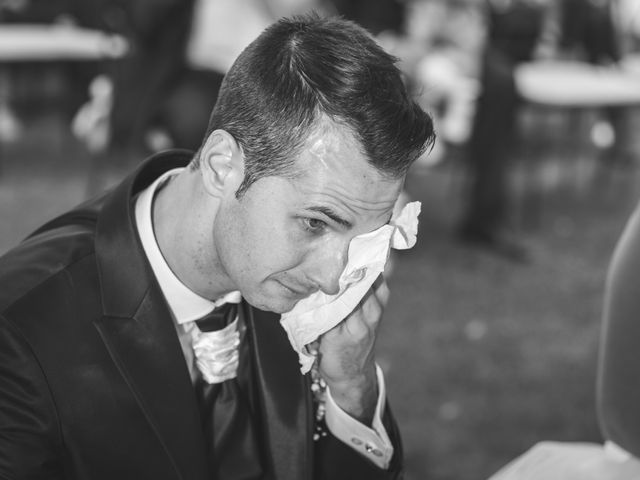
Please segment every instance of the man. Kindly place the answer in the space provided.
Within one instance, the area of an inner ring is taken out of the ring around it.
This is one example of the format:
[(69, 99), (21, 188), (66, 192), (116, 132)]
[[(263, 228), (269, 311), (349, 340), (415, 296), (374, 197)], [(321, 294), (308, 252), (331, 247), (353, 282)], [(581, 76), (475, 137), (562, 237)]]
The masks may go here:
[[(178, 150), (153, 157), (114, 190), (46, 224), (0, 261), (0, 478), (95, 479), (354, 479), (399, 478), (402, 469), (400, 439), (384, 398), (384, 384), (373, 354), (375, 334), (388, 293), (383, 281), (378, 281), (346, 320), (320, 338), (315, 382), (300, 374), (297, 359), (277, 318), (313, 292), (336, 293), (351, 239), (387, 224), (408, 167), (434, 139), (431, 119), (409, 98), (393, 61), (362, 29), (347, 21), (310, 16), (281, 21), (269, 28), (241, 54), (225, 77), (203, 144), (195, 156)], [(235, 312), (212, 333), (204, 323), (236, 299), (239, 290), (243, 300)], [(212, 356), (213, 375), (197, 348)], [(320, 405), (315, 396), (326, 383), (326, 401)], [(206, 345), (206, 334), (212, 334), (222, 347)]]

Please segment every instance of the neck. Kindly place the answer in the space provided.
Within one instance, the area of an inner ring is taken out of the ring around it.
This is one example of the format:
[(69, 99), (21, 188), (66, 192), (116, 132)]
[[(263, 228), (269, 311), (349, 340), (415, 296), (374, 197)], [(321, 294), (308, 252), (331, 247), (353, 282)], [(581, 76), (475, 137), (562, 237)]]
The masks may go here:
[(181, 282), (197, 294), (212, 300), (219, 298), (234, 289), (220, 267), (212, 240), (213, 224), (215, 217), (215, 210), (211, 208), (211, 202), (207, 200), (207, 195), (199, 181), (200, 177), (199, 173), (187, 169), (171, 179), (156, 193), (152, 208), (152, 220), (155, 237), (161, 252), (168, 265)]

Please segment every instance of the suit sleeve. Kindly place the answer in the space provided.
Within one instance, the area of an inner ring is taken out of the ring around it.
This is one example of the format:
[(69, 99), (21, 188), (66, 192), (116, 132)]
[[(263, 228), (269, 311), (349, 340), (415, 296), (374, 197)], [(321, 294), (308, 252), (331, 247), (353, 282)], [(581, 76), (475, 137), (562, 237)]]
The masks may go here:
[(383, 469), (378, 467), (364, 456), (327, 431), (326, 435), (314, 441), (314, 458), (315, 480), (351, 480), (355, 478), (371, 480), (398, 480), (402, 478), (402, 466), (403, 455), (400, 434), (387, 402), (382, 419), (383, 425), (394, 448), (394, 452), (388, 469)]
[(60, 445), (54, 406), (42, 372), (28, 345), (13, 325), (0, 315), (0, 478), (4, 480), (41, 480), (55, 480), (64, 478), (62, 466), (58, 456)]
[(613, 442), (634, 455), (640, 458), (640, 375), (640, 349), (637, 342), (640, 337), (640, 208), (638, 208), (627, 225), (614, 252), (609, 268), (604, 298), (602, 341), (599, 360), (597, 396), (600, 421), (605, 438)]

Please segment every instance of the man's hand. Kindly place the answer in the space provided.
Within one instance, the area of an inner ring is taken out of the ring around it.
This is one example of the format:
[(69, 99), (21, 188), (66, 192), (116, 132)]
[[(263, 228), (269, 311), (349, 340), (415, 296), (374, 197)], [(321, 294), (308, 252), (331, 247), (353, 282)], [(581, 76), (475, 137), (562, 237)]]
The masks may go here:
[(371, 288), (351, 314), (343, 321), (321, 337), (319, 348), (319, 372), (326, 382), (337, 405), (350, 415), (361, 422), (370, 425), (374, 415), (378, 392), (373, 350), (378, 326), (385, 306), (389, 297), (389, 290), (381, 274), (373, 284)]
[(640, 460), (631, 456), (626, 459), (614, 458), (606, 452), (602, 445), (587, 443), (574, 443), (540, 442), (520, 457), (510, 463), (488, 480), (627, 480), (640, 478)]

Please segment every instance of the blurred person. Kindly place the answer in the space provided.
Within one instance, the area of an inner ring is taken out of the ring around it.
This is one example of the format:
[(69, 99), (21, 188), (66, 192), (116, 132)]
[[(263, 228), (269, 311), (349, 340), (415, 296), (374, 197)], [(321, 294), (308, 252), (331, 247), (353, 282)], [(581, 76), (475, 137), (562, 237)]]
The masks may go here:
[(206, 128), (210, 111), (215, 102), (224, 75), (242, 49), (267, 26), (279, 17), (302, 13), (314, 8), (320, 10), (325, 2), (319, 0), (135, 0), (127, 8), (134, 53), (122, 66), (115, 82), (112, 129), (113, 137), (112, 143), (116, 151), (148, 152), (171, 146), (196, 150)]
[(606, 64), (617, 63), (620, 58), (620, 50), (618, 34), (613, 20), (611, 0), (560, 0), (561, 12), (560, 29), (561, 33), (560, 46), (566, 55), (571, 51), (573, 57), (583, 58), (590, 63), (597, 64)]
[(468, 165), (471, 180), (459, 233), (460, 239), (469, 245), (479, 247), (516, 261), (525, 261), (527, 252), (513, 237), (507, 227), (507, 217), (511, 200), (508, 189), (508, 174), (513, 160), (518, 108), (520, 100), (515, 84), (514, 71), (517, 66), (532, 59), (537, 47), (545, 21), (548, 3), (540, 0), (487, 0), (485, 4), (487, 16), (487, 36), (480, 69), (480, 89), (467, 149)]
[(356, 22), (365, 28), (371, 33), (376, 36), (387, 32), (392, 32), (396, 34), (402, 34), (405, 21), (406, 11), (405, 1), (401, 0), (332, 0), (332, 3), (338, 13), (348, 19)]
[(638, 206), (628, 222), (615, 248), (608, 270), (604, 293), (603, 322), (597, 377), (597, 402), (600, 425), (605, 441), (605, 446), (591, 443), (563, 442), (541, 442), (493, 476), (491, 480), (626, 480), (640, 478), (640, 388), (638, 380), (640, 373), (640, 357), (637, 340), (640, 336), (640, 323), (637, 316), (640, 311), (640, 206)]
[[(595, 65), (614, 68), (620, 68), (619, 64), (622, 58), (621, 35), (619, 21), (613, 11), (619, 7), (619, 0), (561, 0), (561, 37), (560, 46), (563, 56), (582, 60)], [(629, 107), (609, 107), (602, 110), (601, 119), (594, 128), (604, 128), (612, 133), (613, 140), (603, 150), (600, 156), (601, 161), (609, 165), (629, 165), (633, 163), (636, 154), (632, 151), (632, 128)]]
[[(9, 102), (10, 92), (10, 76), (6, 68), (0, 67), (0, 143), (5, 142), (10, 142), (18, 140), (22, 134), (22, 125)], [(0, 0), (0, 24), (5, 22), (8, 15), (10, 17), (16, 12), (22, 11), (27, 5), (27, 0)]]
[[(130, 26), (127, 22), (126, 11), (128, 0), (67, 0), (67, 6), (60, 16), (59, 20), (79, 27), (122, 36), (126, 38), (130, 32)], [(69, 62), (66, 67), (69, 71), (70, 84), (69, 93), (72, 97), (71, 102), (71, 113), (75, 115), (85, 103), (91, 100), (93, 83), (96, 78), (111, 78), (114, 71), (123, 59), (119, 58), (116, 62), (109, 59), (99, 60), (92, 62)]]
[(69, 0), (2, 0), (0, 3), (0, 12), (2, 12), (2, 21), (13, 23), (54, 23), (60, 16), (68, 10)]
[(469, 138), (472, 120), (479, 88), (478, 74), (480, 50), (484, 42), (484, 22), (476, 2), (472, 0), (457, 0), (452, 2), (443, 0), (415, 0), (409, 3), (411, 7), (407, 25), (408, 35), (420, 41), (423, 45), (422, 56), (416, 61), (413, 76), (423, 90), (423, 103), (434, 113), (438, 127), (438, 144), (443, 155), (451, 155), (450, 151), (462, 148)]
[(617, 21), (623, 33), (624, 43), (624, 49), (628, 52), (637, 54), (640, 50), (640, 4), (635, 0), (618, 0), (616, 5)]
[[(25, 69), (24, 65), (17, 68), (16, 64), (4, 63), (0, 65), (0, 142), (13, 142), (19, 140), (22, 136), (24, 128), (20, 113), (11, 100), (15, 95), (14, 89), (17, 73), (21, 74)], [(50, 22), (60, 10), (60, 0), (47, 3), (40, 3), (34, 4), (34, 0), (0, 0), (0, 25), (10, 23), (19, 23), (27, 19), (31, 22)]]
[(173, 145), (183, 148), (196, 149), (207, 125), (210, 110), (215, 103), (222, 78), (241, 51), (265, 28), (277, 18), (304, 13), (313, 10), (324, 13), (322, 9), (325, 2), (318, 0), (196, 0), (194, 6), (185, 54), (185, 68), (171, 89), (162, 110), (160, 123), (166, 126)]
[[(110, 117), (110, 147), (116, 159), (130, 155), (134, 157), (149, 151), (145, 138), (146, 133), (157, 120), (171, 87), (180, 76), (185, 67), (185, 59), (184, 54), (188, 39), (194, 5), (194, 0), (137, 0), (126, 3), (123, 10), (125, 34), (131, 46), (129, 55), (119, 62), (112, 73), (113, 79), (113, 106)], [(213, 85), (211, 90), (215, 91), (218, 85)]]
[(301, 375), (297, 357), (278, 319), (309, 295), (337, 293), (351, 240), (387, 227), (408, 167), (434, 139), (432, 120), (409, 96), (394, 61), (362, 29), (347, 20), (307, 16), (281, 20), (266, 30), (242, 52), (225, 77), (204, 138), (196, 154), (177, 149), (156, 155), (111, 191), (47, 223), (0, 260), (0, 478), (170, 479), (389, 479), (403, 476), (400, 437), (385, 398), (384, 377), (375, 362), (374, 341), (389, 290), (380, 276), (350, 314), (315, 343), (316, 357), (310, 374)]

